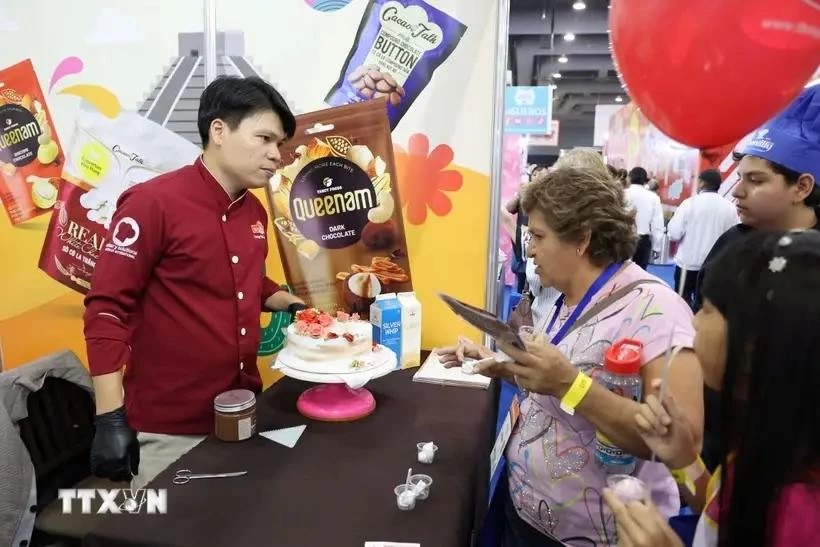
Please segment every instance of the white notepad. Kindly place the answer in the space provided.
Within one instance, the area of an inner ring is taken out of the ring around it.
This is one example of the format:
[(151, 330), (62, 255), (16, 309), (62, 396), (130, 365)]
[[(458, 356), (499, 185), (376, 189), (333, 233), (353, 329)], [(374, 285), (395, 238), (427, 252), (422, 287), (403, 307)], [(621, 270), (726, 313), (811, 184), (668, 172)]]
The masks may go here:
[(458, 386), (476, 388), (487, 389), (491, 382), (491, 378), (478, 374), (471, 375), (463, 373), (460, 367), (446, 368), (445, 369), (434, 350), (413, 377), (413, 382), (418, 382), (452, 386)]

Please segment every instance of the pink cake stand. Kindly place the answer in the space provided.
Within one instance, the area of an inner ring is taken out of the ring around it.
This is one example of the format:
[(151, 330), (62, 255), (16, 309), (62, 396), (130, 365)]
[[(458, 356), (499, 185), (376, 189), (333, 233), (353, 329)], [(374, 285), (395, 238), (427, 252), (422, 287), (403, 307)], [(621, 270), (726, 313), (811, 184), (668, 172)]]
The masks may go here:
[[(345, 422), (361, 419), (373, 413), (376, 407), (375, 396), (364, 387), (354, 389), (347, 385), (341, 375), (313, 373), (287, 366), (281, 357), (288, 352), (286, 347), (280, 353), (274, 367), (288, 377), (320, 384), (307, 390), (298, 397), (297, 410), (304, 416), (314, 420), (328, 422)], [(371, 380), (385, 375), (395, 370), (397, 363), (396, 354), (382, 346), (378, 351), (383, 352), (381, 365), (371, 371)]]
[(334, 384), (320, 385), (307, 390), (297, 399), (297, 409), (302, 415), (315, 420), (329, 422), (342, 422), (358, 420), (371, 414), (376, 409), (376, 401), (371, 392), (365, 388), (353, 389), (345, 384)]

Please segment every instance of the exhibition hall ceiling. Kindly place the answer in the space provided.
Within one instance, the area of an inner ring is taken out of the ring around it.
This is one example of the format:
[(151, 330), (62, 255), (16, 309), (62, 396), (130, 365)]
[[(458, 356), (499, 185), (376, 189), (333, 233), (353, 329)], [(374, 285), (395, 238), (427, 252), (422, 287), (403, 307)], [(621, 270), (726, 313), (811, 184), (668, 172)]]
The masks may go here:
[(608, 20), (609, 12), (609, 0), (511, 0), (509, 28), (509, 57), (508, 66), (512, 71), (514, 85), (554, 85), (553, 117), (562, 121), (562, 127), (593, 124), (596, 104), (618, 104), (619, 97), (625, 104), (628, 100), (616, 73), (609, 48)]

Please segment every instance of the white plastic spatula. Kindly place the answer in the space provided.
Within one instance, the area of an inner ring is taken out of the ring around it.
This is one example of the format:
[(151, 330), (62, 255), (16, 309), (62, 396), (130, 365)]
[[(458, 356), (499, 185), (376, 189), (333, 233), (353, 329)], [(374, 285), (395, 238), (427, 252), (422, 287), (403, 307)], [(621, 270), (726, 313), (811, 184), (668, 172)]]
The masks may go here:
[(306, 429), (306, 425), (260, 432), (260, 435), (270, 440), (290, 448), (294, 447), (305, 430)]

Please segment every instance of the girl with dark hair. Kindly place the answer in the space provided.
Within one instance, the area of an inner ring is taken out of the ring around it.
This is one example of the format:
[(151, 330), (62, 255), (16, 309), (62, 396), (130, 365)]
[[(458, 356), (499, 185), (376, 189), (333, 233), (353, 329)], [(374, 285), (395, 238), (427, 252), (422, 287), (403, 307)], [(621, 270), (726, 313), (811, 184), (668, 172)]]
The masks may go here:
[[(723, 414), (722, 442), (728, 449), (717, 472), (711, 476), (700, 460), (689, 422), (683, 416), (668, 385), (662, 401), (650, 394), (635, 419), (644, 441), (670, 469), (695, 507), (703, 507), (693, 546), (791, 547), (815, 545), (820, 538), (820, 407), (815, 399), (820, 389), (820, 369), (817, 365), (817, 334), (820, 330), (820, 235), (815, 230), (754, 234), (722, 254), (703, 282), (704, 305), (695, 318), (695, 351), (701, 362), (705, 383), (720, 392)], [(625, 506), (609, 492), (604, 497), (617, 516), (620, 545), (661, 547), (682, 545), (665, 521), (650, 506), (635, 502)]]

